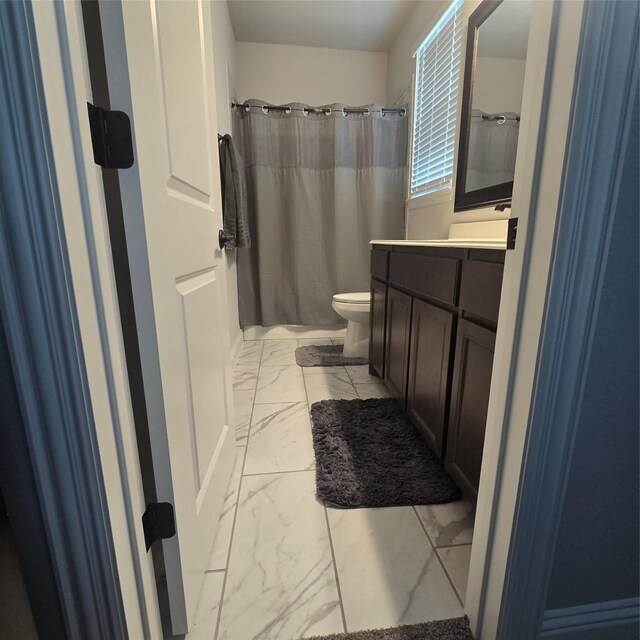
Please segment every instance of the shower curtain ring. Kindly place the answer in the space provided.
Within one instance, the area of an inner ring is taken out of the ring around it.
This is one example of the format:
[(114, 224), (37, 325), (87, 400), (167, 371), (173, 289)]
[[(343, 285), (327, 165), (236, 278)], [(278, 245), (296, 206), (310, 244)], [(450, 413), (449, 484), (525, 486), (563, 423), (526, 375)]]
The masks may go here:
[(504, 124), (506, 121), (506, 116), (502, 115), (501, 115), (497, 118), (496, 122), (499, 124)]
[(405, 116), (407, 114), (407, 110), (406, 108), (402, 108), (401, 111), (401, 116)]
[(292, 110), (292, 108), (291, 107), (287, 105), (284, 110), (284, 113), (287, 115), (291, 114)]
[(343, 107), (341, 111), (343, 116), (343, 117), (347, 117), (348, 115), (348, 114), (344, 107)]
[(309, 115), (309, 109), (305, 107), (302, 110), (303, 116), (305, 116), (305, 117)]
[(363, 114), (365, 117), (370, 115), (371, 111), (369, 108), (365, 108), (363, 112)]
[(328, 116), (331, 115), (332, 111), (332, 109), (328, 107), (324, 110), (324, 115)]
[(266, 105), (262, 105), (261, 110), (262, 108), (262, 112), (266, 115), (268, 115), (269, 111), (268, 106)]

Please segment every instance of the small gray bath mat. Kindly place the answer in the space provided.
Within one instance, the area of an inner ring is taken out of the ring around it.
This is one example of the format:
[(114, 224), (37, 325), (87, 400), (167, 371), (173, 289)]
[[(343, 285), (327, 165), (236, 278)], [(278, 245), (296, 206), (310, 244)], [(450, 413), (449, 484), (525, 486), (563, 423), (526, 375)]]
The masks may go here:
[(363, 365), (368, 363), (368, 358), (361, 358), (345, 357), (342, 355), (343, 349), (343, 345), (311, 345), (299, 347), (295, 350), (296, 361), (299, 366), (305, 367), (328, 366), (346, 366)]
[(460, 498), (460, 491), (438, 458), (431, 450), (414, 427), (405, 417), (393, 399), (369, 399), (365, 400), (324, 400), (313, 404), (311, 408), (313, 443), (316, 461), (316, 486), (318, 498), (334, 506), (346, 508), (420, 505), (449, 502)]
[(460, 617), (392, 628), (370, 630), (313, 637), (307, 640), (474, 640), (470, 629), (468, 619), (464, 617)]

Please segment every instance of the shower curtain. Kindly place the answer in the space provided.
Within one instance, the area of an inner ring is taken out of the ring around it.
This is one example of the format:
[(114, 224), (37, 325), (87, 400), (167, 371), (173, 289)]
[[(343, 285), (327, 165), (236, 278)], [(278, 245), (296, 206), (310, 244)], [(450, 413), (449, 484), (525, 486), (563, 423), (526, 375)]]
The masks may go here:
[[(488, 114), (480, 110), (473, 109), (472, 113), (469, 142), (466, 190), (471, 191), (506, 182), (512, 181), (514, 176), (519, 127), (519, 123), (514, 119), (519, 115), (511, 112), (505, 112), (501, 114)], [(501, 116), (505, 119), (503, 123), (494, 119)]]
[[(317, 325), (333, 324), (342, 320), (330, 307), (334, 293), (369, 290), (369, 241), (375, 238), (398, 239), (404, 237), (404, 205), (406, 190), (408, 115), (382, 113), (380, 105), (367, 105), (368, 114), (343, 113), (341, 104), (328, 105), (320, 109), (293, 102), (288, 112), (257, 108), (240, 108), (235, 111), (234, 135), (245, 164), (252, 248), (238, 250), (237, 266), (240, 321), (242, 326), (286, 324)], [(250, 100), (244, 104), (263, 106), (264, 101)]]

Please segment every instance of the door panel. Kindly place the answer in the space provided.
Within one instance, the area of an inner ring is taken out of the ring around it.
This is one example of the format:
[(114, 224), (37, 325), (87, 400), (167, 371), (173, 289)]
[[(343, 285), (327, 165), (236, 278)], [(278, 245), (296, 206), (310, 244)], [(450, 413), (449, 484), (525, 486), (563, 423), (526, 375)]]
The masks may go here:
[(389, 286), (387, 296), (386, 343), (385, 376), (385, 381), (390, 389), (404, 409), (406, 402), (406, 390), (409, 344), (412, 301), (411, 297)]
[(103, 29), (112, 107), (131, 114), (136, 161), (132, 169), (121, 173), (122, 196), (149, 425), (157, 499), (174, 504), (177, 535), (162, 542), (173, 634), (186, 634), (193, 616), (231, 472), (235, 450), (231, 424), (232, 399), (224, 272), (216, 235), (222, 225), (219, 189), (214, 182), (219, 174), (217, 146), (210, 3), (165, 0), (161, 2), (121, 2), (119, 13), (111, 8)]
[(411, 328), (411, 342), (409, 360), (409, 379), (407, 397), (407, 413), (428, 443), (437, 455), (442, 457), (443, 451), (447, 405), (449, 366), (451, 358), (451, 333), (453, 321), (453, 313), (414, 298)]
[(446, 468), (459, 485), (470, 498), (476, 500), (481, 470), (495, 342), (495, 333), (489, 330), (465, 320), (460, 320), (458, 325), (450, 416), (446, 450)]
[(156, 4), (159, 27), (159, 54), (164, 91), (164, 100), (171, 180), (196, 191), (205, 196), (210, 196), (210, 175), (209, 139), (199, 134), (207, 130), (207, 109), (202, 58), (203, 43), (200, 31), (200, 5), (196, 2), (181, 2), (163, 1)]
[(194, 453), (196, 486), (196, 500), (203, 489), (203, 484), (220, 438), (224, 425), (215, 419), (220, 406), (224, 406), (224, 381), (220, 368), (210, 366), (223, 350), (221, 336), (210, 330), (211, 319), (216, 317), (221, 302), (218, 283), (215, 277), (215, 270), (182, 281), (177, 287), (182, 300), (184, 339), (186, 354), (188, 376), (185, 381), (188, 389), (191, 440)]
[(387, 285), (372, 278), (371, 285), (371, 322), (370, 351), (369, 356), (371, 373), (375, 373), (382, 378), (384, 377), (385, 341), (385, 326)]

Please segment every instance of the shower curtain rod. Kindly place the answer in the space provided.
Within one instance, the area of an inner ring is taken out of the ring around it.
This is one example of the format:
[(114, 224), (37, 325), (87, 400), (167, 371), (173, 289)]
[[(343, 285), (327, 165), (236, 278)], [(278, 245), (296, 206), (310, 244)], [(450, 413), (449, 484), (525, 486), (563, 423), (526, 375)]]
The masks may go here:
[(503, 123), (507, 121), (511, 121), (520, 122), (520, 116), (512, 117), (507, 117), (503, 115), (490, 115), (482, 114), (484, 115), (477, 114), (471, 116), (474, 118), (480, 118), (484, 121), (489, 121), (491, 122), (496, 121), (500, 123)]
[[(311, 112), (316, 113), (323, 113), (327, 115), (332, 114), (332, 109), (327, 107), (323, 108), (316, 107), (300, 108), (294, 108), (287, 105), (282, 106), (262, 105), (251, 105), (247, 103), (232, 103), (231, 106), (235, 109), (242, 108), (246, 109), (253, 108), (261, 109), (263, 111), (281, 111), (287, 113), (297, 111), (307, 113)], [(369, 114), (372, 113), (378, 113), (387, 114), (396, 113), (404, 116), (407, 112), (406, 108), (392, 108), (370, 109), (366, 108), (343, 108), (338, 111), (344, 114), (355, 113)]]

